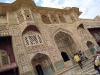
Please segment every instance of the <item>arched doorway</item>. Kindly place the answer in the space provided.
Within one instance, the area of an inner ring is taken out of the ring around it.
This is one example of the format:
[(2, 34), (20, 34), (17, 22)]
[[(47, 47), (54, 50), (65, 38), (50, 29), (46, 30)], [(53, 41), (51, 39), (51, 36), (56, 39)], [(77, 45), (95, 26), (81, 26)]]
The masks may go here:
[[(63, 61), (64, 60), (64, 62), (66, 62), (66, 60), (68, 61), (68, 60), (70, 60), (70, 59), (67, 60), (67, 59), (65, 59), (65, 55), (67, 57), (67, 55), (68, 55), (68, 57), (70, 57), (73, 58), (75, 52), (76, 53), (76, 45), (71, 37), (69, 34), (67, 34), (68, 33), (62, 32), (61, 31), (56, 34), (54, 37), (54, 39), (59, 50), (60, 50), (60, 52), (64, 52), (64, 53), (61, 53)], [(65, 54), (65, 53), (67, 53)], [(66, 55), (66, 54), (68, 54)], [(69, 55), (70, 55), (70, 56)]]
[(53, 69), (52, 63), (48, 56), (44, 54), (38, 53), (38, 54), (34, 56), (31, 62), (33, 67), (34, 72), (38, 75), (46, 75), (50, 74), (54, 72), (54, 67)]
[(91, 41), (87, 41), (86, 45), (87, 43), (87, 46), (93, 55), (95, 52), (94, 45)]
[(66, 61), (70, 60), (67, 54), (68, 53), (62, 52), (61, 53), (61, 54), (65, 63)]

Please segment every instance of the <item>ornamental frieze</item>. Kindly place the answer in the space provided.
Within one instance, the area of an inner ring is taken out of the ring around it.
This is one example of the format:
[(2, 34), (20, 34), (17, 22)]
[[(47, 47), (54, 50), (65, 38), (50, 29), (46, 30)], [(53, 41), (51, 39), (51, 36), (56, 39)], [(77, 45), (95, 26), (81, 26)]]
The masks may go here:
[(9, 34), (8, 30), (2, 30), (4, 31), (0, 31), (0, 36), (8, 36)]

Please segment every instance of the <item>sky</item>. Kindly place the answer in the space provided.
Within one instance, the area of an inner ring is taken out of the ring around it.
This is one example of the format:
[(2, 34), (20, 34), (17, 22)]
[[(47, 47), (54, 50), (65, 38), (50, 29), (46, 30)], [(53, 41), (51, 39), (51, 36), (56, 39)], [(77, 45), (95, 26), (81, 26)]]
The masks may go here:
[[(63, 9), (65, 7), (78, 7), (79, 9), (80, 12), (81, 10), (82, 14), (80, 16), (80, 18), (83, 18), (92, 19), (96, 17), (98, 14), (100, 17), (100, 0), (34, 0), (35, 4), (38, 6), (46, 7), (57, 8)], [(0, 0), (0, 2), (11, 3), (15, 1), (16, 0)]]

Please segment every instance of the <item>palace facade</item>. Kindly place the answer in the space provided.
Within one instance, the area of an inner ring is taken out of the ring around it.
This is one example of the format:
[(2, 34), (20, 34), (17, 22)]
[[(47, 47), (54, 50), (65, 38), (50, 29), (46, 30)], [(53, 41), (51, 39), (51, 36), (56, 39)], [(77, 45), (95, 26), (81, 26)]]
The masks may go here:
[(100, 45), (100, 16), (97, 16), (93, 19), (82, 19), (78, 17), (83, 13), (79, 11), (79, 8), (75, 7), (67, 7), (63, 9), (61, 9), (45, 7), (36, 6), (33, 0), (17, 0), (11, 4), (7, 3), (0, 3), (0, 75), (59, 75), (64, 72), (69, 68), (73, 66), (73, 59), (74, 53), (78, 52), (80, 50), (84, 52), (86, 56), (90, 58), (94, 51), (93, 47), (95, 46), (98, 49)]

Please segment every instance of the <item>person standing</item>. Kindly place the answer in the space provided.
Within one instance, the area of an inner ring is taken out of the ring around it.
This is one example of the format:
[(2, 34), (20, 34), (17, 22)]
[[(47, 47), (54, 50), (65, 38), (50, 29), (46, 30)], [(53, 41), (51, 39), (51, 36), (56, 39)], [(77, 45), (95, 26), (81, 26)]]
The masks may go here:
[(95, 70), (97, 70), (100, 75), (100, 73), (99, 65), (100, 65), (99, 57), (97, 56), (94, 62), (94, 66)]
[(78, 55), (77, 53), (75, 54), (74, 55), (74, 61), (78, 63), (81, 69), (83, 69), (82, 66), (81, 59)]

